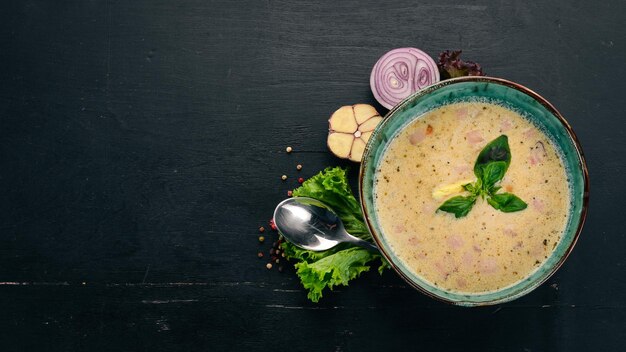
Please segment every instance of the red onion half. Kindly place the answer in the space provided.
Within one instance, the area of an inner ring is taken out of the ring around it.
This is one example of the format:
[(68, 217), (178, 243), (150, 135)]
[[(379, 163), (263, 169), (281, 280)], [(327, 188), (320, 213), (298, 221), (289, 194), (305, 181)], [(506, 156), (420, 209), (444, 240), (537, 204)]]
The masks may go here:
[(386, 108), (391, 109), (401, 101), (413, 93), (440, 80), (440, 74), (436, 63), (431, 57), (419, 49), (413, 48), (397, 48), (388, 52), (379, 59), (373, 68), (370, 79), (370, 83), (373, 94), (377, 101)]

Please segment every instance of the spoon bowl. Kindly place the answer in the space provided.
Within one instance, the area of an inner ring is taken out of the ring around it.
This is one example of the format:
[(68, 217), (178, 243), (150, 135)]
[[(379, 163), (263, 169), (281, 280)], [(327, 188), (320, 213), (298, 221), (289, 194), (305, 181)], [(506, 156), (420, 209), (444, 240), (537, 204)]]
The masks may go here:
[(322, 202), (312, 198), (304, 197), (293, 197), (280, 202), (277, 206), (274, 212), (273, 220), (280, 234), (286, 238), (289, 242), (297, 246), (308, 250), (317, 251), (327, 250), (341, 243), (351, 243), (371, 250), (378, 251), (377, 247), (371, 243), (353, 236), (347, 233), (341, 220), (331, 208)]

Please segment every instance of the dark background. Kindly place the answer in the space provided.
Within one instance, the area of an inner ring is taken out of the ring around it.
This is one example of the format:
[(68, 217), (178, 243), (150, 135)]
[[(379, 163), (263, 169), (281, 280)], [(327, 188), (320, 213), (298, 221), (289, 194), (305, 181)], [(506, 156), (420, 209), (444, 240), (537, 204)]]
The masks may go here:
[[(210, 350), (375, 351), (405, 349), (467, 351), (620, 351), (626, 342), (624, 194), (625, 150), (624, 119), (626, 4), (623, 0), (587, 1), (394, 1), (177, 1), (80, 1), (3, 1), (0, 6), (0, 347), (1, 351), (175, 351)], [(259, 246), (257, 228), (270, 218), (274, 205), (297, 183), (296, 163), (305, 165), (300, 175), (307, 177), (330, 165), (349, 165), (332, 157), (325, 148), (327, 117), (342, 104), (374, 103), (369, 87), (369, 73), (377, 58), (391, 48), (414, 45), (434, 56), (444, 49), (464, 49), (464, 57), (480, 62), (489, 75), (510, 79), (534, 89), (558, 107), (577, 132), (587, 157), (591, 183), (591, 205), (586, 227), (570, 259), (547, 283), (521, 299), (500, 306), (471, 309), (449, 306), (432, 300), (409, 288), (394, 273), (368, 274), (324, 297), (319, 304), (309, 303), (292, 268), (268, 271), (256, 251), (269, 249), (276, 235), (268, 233), (266, 244)], [(288, 156), (284, 151), (288, 144), (296, 150)]]

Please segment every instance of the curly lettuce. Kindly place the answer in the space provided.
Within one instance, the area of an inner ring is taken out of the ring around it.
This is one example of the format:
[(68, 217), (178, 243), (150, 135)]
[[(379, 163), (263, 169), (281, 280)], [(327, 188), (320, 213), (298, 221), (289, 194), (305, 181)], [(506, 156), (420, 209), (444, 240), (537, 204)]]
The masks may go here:
[[(331, 290), (336, 286), (342, 285), (347, 286), (350, 281), (365, 272), (370, 270), (372, 263), (380, 263), (377, 270), (381, 273), (390, 266), (379, 253), (375, 253), (360, 247), (355, 247), (349, 244), (342, 244), (326, 251), (316, 252), (299, 248), (288, 242), (283, 242), (282, 247), (287, 258), (295, 261), (296, 272), (304, 288), (308, 290), (307, 297), (313, 302), (318, 302), (323, 295), (323, 291), (327, 288)], [(343, 221), (346, 231), (359, 238), (372, 241), (372, 239), (364, 220), (360, 205), (354, 196), (349, 186), (347, 176), (347, 170), (340, 167), (326, 169), (306, 181), (298, 188), (293, 191), (293, 196), (310, 197), (322, 201), (333, 209)]]
[(464, 61), (460, 59), (461, 50), (455, 51), (449, 51), (447, 50), (440, 53), (438, 65), (441, 77), (441, 79), (446, 79), (467, 76), (485, 76), (480, 65), (472, 61)]

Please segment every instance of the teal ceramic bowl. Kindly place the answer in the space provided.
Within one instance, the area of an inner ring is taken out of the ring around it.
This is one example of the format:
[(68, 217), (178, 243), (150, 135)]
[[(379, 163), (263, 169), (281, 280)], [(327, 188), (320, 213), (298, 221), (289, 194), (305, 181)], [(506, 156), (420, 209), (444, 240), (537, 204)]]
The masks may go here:
[[(370, 138), (363, 157), (360, 171), (359, 188), (362, 207), (370, 232), (384, 256), (398, 274), (411, 285), (430, 297), (460, 306), (474, 306), (498, 304), (512, 300), (530, 292), (548, 279), (563, 263), (573, 248), (582, 229), (587, 212), (589, 187), (587, 169), (582, 150), (578, 141), (570, 126), (562, 116), (550, 103), (533, 91), (518, 84), (506, 80), (486, 77), (465, 77), (440, 82), (413, 94), (389, 112)], [(432, 110), (448, 104), (468, 101), (486, 101), (497, 104), (521, 113), (547, 134), (561, 151), (571, 184), (571, 210), (564, 235), (552, 254), (538, 269), (525, 279), (511, 286), (487, 293), (465, 294), (450, 292), (434, 286), (413, 273), (391, 249), (379, 224), (373, 195), (376, 169), (390, 141), (408, 124)]]

